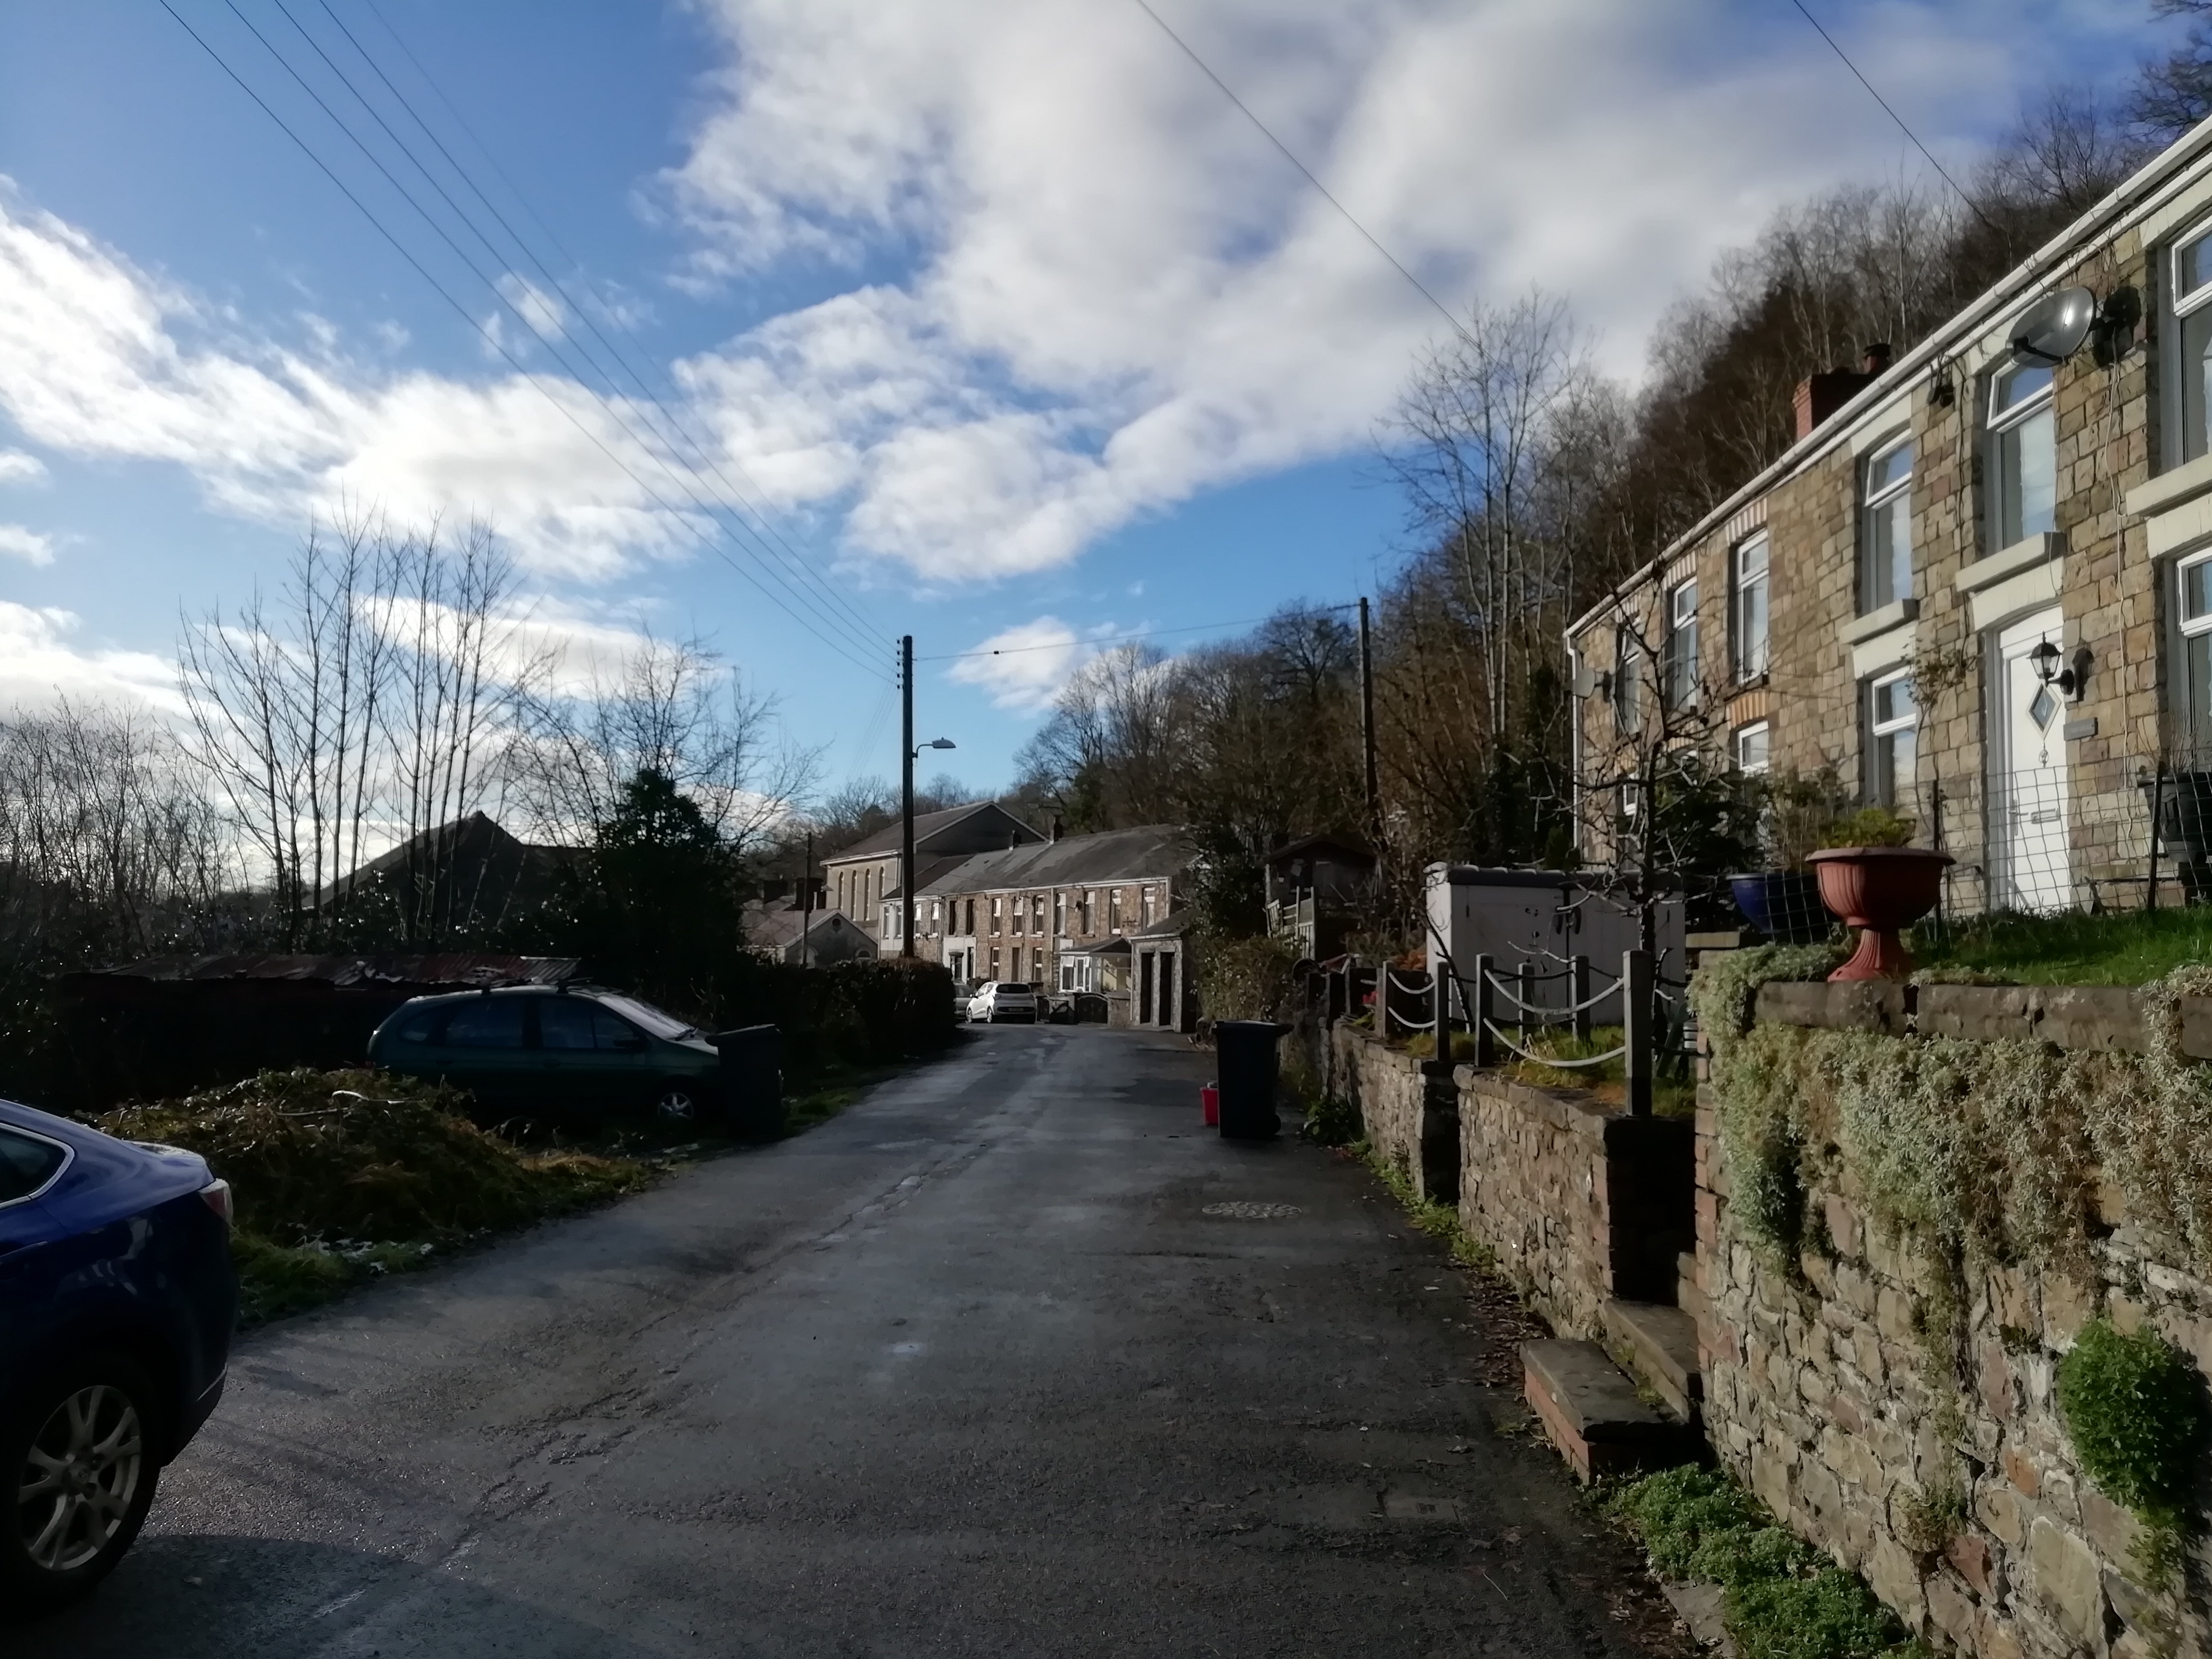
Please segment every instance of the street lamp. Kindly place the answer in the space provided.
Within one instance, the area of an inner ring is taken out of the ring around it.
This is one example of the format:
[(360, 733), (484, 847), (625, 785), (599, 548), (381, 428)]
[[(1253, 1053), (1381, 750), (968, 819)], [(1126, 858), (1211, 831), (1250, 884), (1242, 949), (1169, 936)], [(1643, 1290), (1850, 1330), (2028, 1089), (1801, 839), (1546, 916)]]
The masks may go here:
[[(952, 740), (942, 737), (906, 749), (902, 757), (902, 829), (901, 865), (902, 914), (902, 957), (914, 957), (915, 883), (914, 762), (924, 750), (950, 750), (957, 747)], [(912, 639), (908, 635), (902, 641), (902, 678), (904, 690), (902, 746), (912, 743)]]

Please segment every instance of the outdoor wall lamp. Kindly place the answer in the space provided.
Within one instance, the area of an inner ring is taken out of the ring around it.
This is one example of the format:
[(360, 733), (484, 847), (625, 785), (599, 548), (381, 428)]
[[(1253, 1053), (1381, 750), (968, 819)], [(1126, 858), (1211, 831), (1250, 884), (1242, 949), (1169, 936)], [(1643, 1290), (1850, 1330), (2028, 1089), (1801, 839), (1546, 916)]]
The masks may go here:
[(2086, 646), (2077, 649), (2072, 667), (2061, 667), (2062, 653), (2059, 648), (2046, 638), (2032, 649), (2027, 657), (2042, 686), (2055, 687), (2064, 696), (2077, 702), (2086, 684), (2091, 653)]

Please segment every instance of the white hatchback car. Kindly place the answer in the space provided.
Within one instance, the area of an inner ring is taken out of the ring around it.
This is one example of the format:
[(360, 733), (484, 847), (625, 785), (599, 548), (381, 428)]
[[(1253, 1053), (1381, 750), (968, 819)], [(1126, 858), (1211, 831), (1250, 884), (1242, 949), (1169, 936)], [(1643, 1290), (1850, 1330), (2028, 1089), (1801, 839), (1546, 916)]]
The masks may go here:
[(1035, 1023), (1039, 1016), (1038, 999), (1030, 986), (1014, 982), (987, 981), (981, 985), (969, 1000), (968, 1012), (969, 1020), (993, 1023), (1009, 1021)]

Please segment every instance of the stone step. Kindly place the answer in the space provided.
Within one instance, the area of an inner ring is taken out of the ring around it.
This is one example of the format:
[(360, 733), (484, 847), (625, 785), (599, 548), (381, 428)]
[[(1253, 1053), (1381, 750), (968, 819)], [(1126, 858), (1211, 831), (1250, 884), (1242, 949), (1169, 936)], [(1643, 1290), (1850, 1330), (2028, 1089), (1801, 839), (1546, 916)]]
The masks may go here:
[(1607, 1302), (1601, 1315), (1609, 1346), (1635, 1377), (1657, 1395), (1677, 1420), (1686, 1425), (1696, 1420), (1702, 1397), (1702, 1382), (1696, 1321), (1691, 1314), (1676, 1307), (1616, 1299)]
[(1694, 1455), (1694, 1443), (1688, 1431), (1643, 1400), (1634, 1382), (1593, 1342), (1548, 1339), (1522, 1344), (1526, 1397), (1554, 1444), (1584, 1482), (1629, 1473), (1671, 1466)]

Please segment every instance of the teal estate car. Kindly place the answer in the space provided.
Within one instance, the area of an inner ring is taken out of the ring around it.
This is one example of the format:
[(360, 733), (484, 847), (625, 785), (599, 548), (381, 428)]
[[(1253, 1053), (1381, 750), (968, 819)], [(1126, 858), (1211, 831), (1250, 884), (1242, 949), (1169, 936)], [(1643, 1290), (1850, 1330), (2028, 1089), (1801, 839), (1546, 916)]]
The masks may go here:
[(672, 1121), (705, 1121), (719, 1112), (722, 1091), (719, 1051), (695, 1028), (642, 1000), (596, 988), (533, 986), (416, 998), (401, 1006), (371, 1036), (368, 1056), (374, 1065), (406, 1075), (447, 1082), (471, 1092), (484, 1112), (572, 1117), (650, 1112)]

